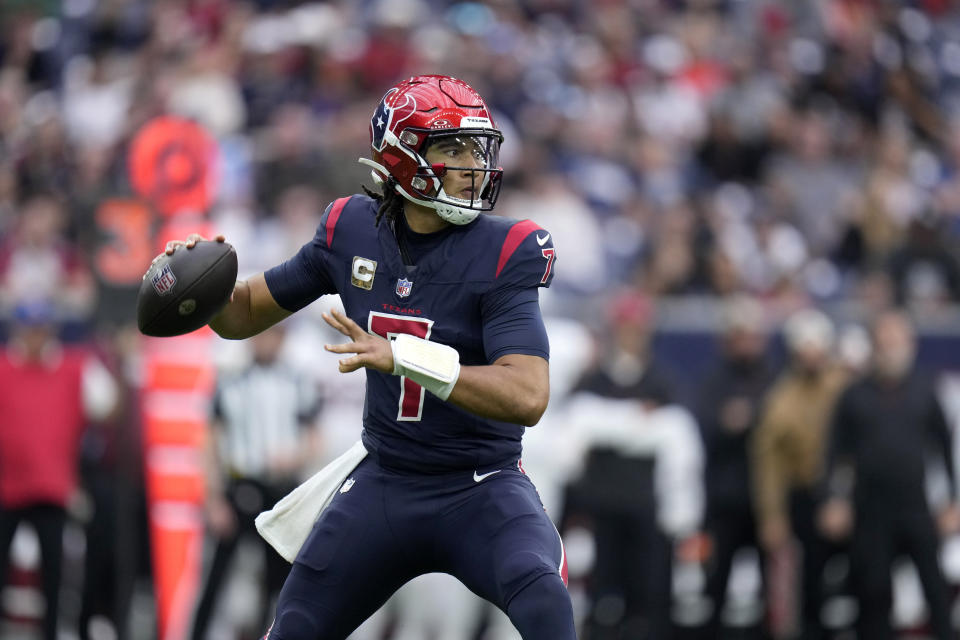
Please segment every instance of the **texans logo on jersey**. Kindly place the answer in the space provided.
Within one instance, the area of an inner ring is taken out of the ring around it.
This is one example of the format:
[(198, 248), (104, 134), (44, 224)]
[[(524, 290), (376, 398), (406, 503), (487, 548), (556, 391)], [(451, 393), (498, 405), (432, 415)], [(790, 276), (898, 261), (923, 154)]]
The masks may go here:
[(411, 96), (405, 93), (403, 104), (390, 104), (392, 94), (398, 90), (394, 87), (384, 95), (371, 120), (372, 146), (378, 151), (382, 151), (384, 147), (384, 136), (387, 130), (391, 129), (393, 125), (401, 122), (406, 119), (416, 111), (416, 100)]

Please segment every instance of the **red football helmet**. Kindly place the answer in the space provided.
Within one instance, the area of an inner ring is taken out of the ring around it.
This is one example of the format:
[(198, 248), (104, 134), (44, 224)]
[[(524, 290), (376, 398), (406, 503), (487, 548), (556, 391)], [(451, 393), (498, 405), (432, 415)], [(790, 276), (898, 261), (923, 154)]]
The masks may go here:
[[(501, 132), (496, 129), (487, 107), (480, 95), (463, 81), (449, 76), (425, 75), (410, 78), (399, 83), (386, 92), (371, 119), (370, 130), (373, 159), (360, 158), (361, 162), (373, 168), (372, 175), (375, 182), (382, 183), (392, 176), (396, 182), (396, 191), (412, 202), (435, 209), (441, 219), (460, 225), (470, 223), (480, 212), (492, 210), (499, 193), (502, 171), (499, 165), (499, 147), (503, 138)], [(457, 170), (481, 175), (479, 187), (467, 189), (468, 198), (458, 197), (444, 192), (441, 179), (447, 171)], [(454, 166), (441, 162), (430, 163), (425, 158), (428, 148), (441, 143), (447, 149), (460, 149), (449, 153), (455, 164), (469, 164), (473, 166)]]

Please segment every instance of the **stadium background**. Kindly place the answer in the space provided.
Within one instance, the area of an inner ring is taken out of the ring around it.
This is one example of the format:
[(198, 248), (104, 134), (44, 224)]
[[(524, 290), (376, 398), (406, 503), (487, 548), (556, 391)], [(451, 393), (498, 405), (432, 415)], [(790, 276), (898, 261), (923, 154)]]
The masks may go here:
[[(367, 154), (369, 117), (382, 92), (402, 76), (440, 72), (464, 78), (486, 97), (506, 138), (502, 153), (506, 181), (497, 214), (535, 220), (553, 233), (560, 257), (554, 286), (542, 297), (553, 349), (551, 411), (527, 439), (525, 464), (553, 515), (563, 510), (563, 486), (578, 473), (577, 438), (563, 411), (572, 384), (591, 363), (619, 315), (610, 311), (625, 293), (644, 301), (632, 321), (652, 327), (657, 358), (674, 372), (682, 403), (691, 403), (716, 358), (725, 302), (737, 294), (758, 301), (771, 336), (767, 353), (777, 367), (785, 362), (779, 328), (790, 312), (811, 306), (826, 310), (841, 330), (836, 356), (852, 367), (863, 365), (863, 323), (894, 300), (909, 307), (921, 330), (920, 363), (940, 373), (941, 394), (954, 426), (960, 416), (960, 263), (957, 252), (960, 224), (960, 8), (948, 0), (780, 2), (753, 0), (497, 0), (485, 3), (393, 0), (325, 2), (193, 0), (3, 0), (0, 7), (0, 308), (5, 324), (18, 304), (37, 297), (56, 301), (63, 340), (95, 348), (123, 384), (127, 407), (111, 426), (91, 425), (82, 448), (85, 496), (72, 510), (62, 604), (64, 632), (78, 616), (85, 522), (98, 505), (110, 510), (117, 555), (106, 568), (131, 597), (123, 611), (130, 638), (185, 637), (203, 567), (202, 471), (196, 453), (215, 372), (243, 366), (247, 349), (204, 334), (163, 342), (144, 340), (132, 324), (139, 277), (165, 241), (198, 229), (222, 233), (239, 249), (241, 276), (274, 265), (310, 238), (326, 203), (370, 180), (355, 158)], [(318, 346), (333, 338), (318, 319), (326, 299), (291, 320), (286, 355), (314, 379), (325, 403), (315, 425), (325, 445), (307, 474), (347, 447), (357, 437), (363, 386), (357, 376), (340, 376)], [(3, 637), (28, 638), (38, 610), (35, 543), (24, 529), (15, 540), (11, 583), (2, 596)], [(213, 633), (227, 639), (244, 619), (256, 558), (246, 553), (234, 575)], [(675, 567), (673, 618), (683, 627), (700, 619), (695, 562), (689, 555)], [(588, 533), (568, 530), (573, 593), (579, 615), (585, 616), (591, 549)], [(897, 620), (907, 626), (923, 625), (918, 588), (905, 569), (897, 587)], [(735, 584), (733, 620), (756, 618), (755, 582), (747, 556)], [(393, 604), (389, 621), (446, 591), (443, 584)], [(953, 586), (960, 584), (960, 548), (950, 539), (943, 559)], [(54, 198), (53, 215), (25, 216), (37, 196)], [(115, 637), (109, 622), (98, 618), (94, 637)]]

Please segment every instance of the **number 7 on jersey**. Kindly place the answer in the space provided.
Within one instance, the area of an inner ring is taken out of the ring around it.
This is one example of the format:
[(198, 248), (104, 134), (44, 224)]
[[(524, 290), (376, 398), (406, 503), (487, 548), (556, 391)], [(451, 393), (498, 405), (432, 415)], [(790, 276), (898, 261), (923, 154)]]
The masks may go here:
[[(395, 336), (402, 333), (425, 339), (429, 339), (433, 324), (432, 320), (382, 313), (371, 311), (368, 318), (368, 332), (390, 340)], [(425, 391), (422, 386), (405, 377), (400, 377), (401, 386), (397, 421), (421, 421)]]

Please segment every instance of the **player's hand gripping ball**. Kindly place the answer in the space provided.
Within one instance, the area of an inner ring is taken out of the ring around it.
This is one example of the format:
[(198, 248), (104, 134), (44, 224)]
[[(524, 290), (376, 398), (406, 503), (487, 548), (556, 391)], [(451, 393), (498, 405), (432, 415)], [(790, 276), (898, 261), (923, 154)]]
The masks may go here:
[(202, 327), (230, 300), (237, 279), (238, 263), (235, 249), (221, 238), (211, 241), (193, 235), (185, 242), (168, 243), (167, 251), (156, 258), (144, 276), (139, 290), (137, 302), (138, 329), (147, 336), (164, 337), (186, 334)]

